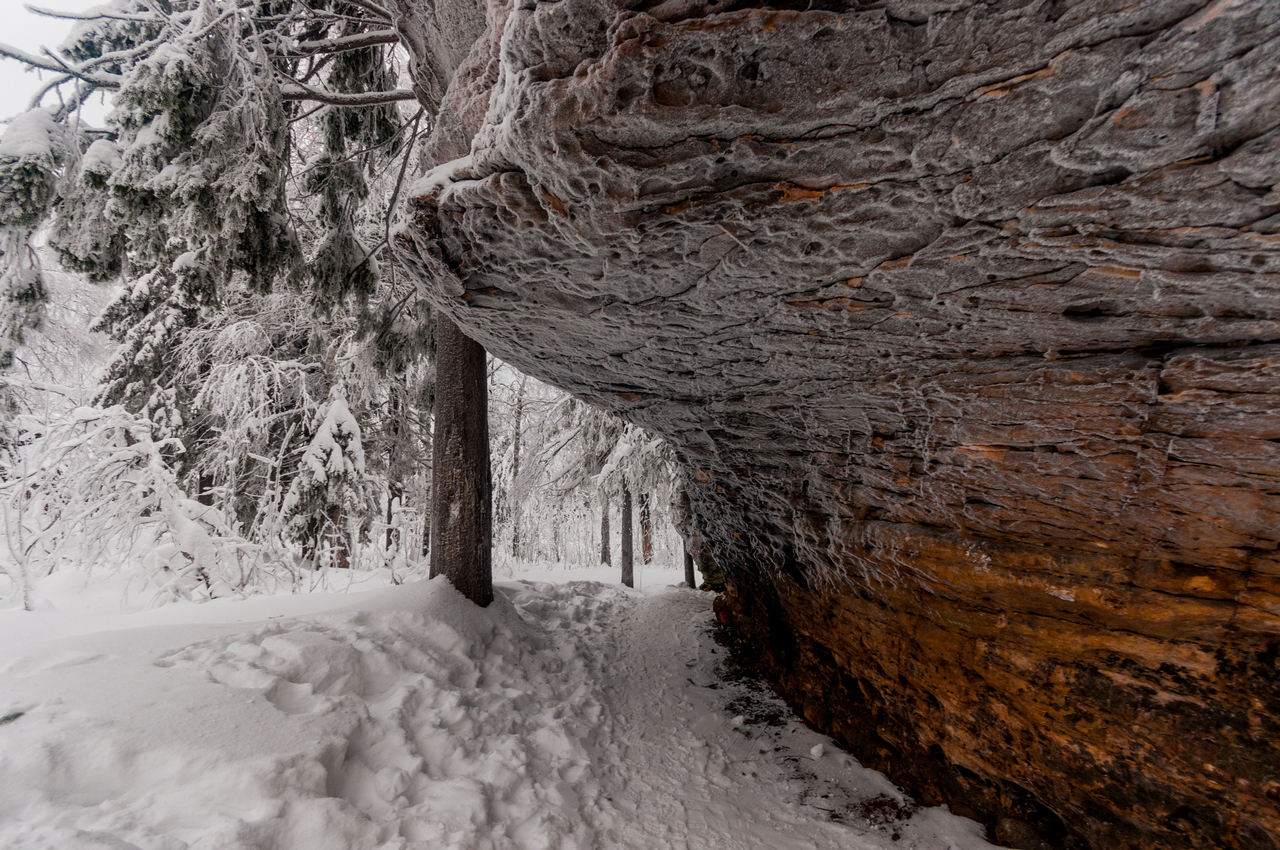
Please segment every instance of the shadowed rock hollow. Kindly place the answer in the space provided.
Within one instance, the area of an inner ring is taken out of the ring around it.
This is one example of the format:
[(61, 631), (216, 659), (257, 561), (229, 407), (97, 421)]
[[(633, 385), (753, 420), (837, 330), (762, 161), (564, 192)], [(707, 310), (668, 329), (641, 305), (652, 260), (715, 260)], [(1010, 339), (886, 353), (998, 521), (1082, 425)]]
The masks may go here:
[(1280, 4), (1263, 0), (930, 1), (668, 2), (399, 0), (419, 94), (440, 112), (399, 243), (419, 257), (434, 300), (495, 355), (670, 438), (689, 467), (698, 528), (730, 584), (720, 608), (803, 715), (918, 795), (989, 823), (998, 842), (1021, 848), (1280, 848), (1280, 149)]

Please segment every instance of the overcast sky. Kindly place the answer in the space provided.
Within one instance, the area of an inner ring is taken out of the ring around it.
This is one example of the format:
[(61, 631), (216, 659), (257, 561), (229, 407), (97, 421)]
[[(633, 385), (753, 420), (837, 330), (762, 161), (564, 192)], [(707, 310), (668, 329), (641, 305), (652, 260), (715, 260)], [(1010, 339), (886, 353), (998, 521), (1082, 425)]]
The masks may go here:
[[(23, 0), (0, 0), (0, 41), (30, 53), (39, 53), (40, 47), (57, 48), (75, 22), (48, 18), (29, 13)], [(0, 59), (0, 119), (7, 119), (25, 110), (30, 99), (41, 86), (41, 77), (35, 72), (24, 71), (23, 66), (13, 59)], [(103, 4), (104, 0), (39, 0), (31, 5), (62, 11), (79, 11)], [(50, 78), (50, 72), (40, 72), (46, 82)]]

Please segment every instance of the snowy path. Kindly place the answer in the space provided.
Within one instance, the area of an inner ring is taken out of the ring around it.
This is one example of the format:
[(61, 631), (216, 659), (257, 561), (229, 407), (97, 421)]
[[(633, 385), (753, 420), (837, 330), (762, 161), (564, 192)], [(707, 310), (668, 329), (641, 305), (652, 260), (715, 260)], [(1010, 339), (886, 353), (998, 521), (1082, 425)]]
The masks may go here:
[(723, 651), (710, 637), (709, 595), (675, 588), (647, 595), (597, 583), (503, 584), (493, 607), (476, 610), (439, 580), (364, 595), (350, 608), (302, 617), (273, 617), (259, 622), (152, 627), (30, 642), (0, 657), (0, 846), (17, 850), (232, 850), (465, 850), (634, 848), (638, 850), (787, 850), (805, 848), (955, 850), (986, 848), (976, 825), (940, 810), (900, 811), (894, 787), (792, 720), (780, 720), (779, 705), (739, 683), (721, 681)]

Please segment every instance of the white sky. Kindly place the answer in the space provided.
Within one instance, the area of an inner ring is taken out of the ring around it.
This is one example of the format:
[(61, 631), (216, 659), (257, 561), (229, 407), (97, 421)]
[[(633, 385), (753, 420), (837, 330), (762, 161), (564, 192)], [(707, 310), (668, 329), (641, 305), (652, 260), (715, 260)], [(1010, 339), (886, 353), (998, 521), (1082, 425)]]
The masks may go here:
[[(33, 14), (26, 10), (24, 0), (0, 0), (0, 41), (30, 53), (38, 53), (43, 46), (56, 49), (75, 22), (49, 18)], [(42, 85), (41, 76), (47, 81), (52, 72), (29, 72), (17, 61), (0, 57), (0, 121), (26, 110), (29, 100)], [(61, 11), (81, 11), (90, 7), (103, 4), (104, 0), (36, 0), (33, 5)], [(100, 123), (102, 111), (87, 108), (86, 118), (94, 123)], [(90, 104), (96, 104), (99, 98), (95, 97)], [(56, 102), (51, 97), (46, 103)]]

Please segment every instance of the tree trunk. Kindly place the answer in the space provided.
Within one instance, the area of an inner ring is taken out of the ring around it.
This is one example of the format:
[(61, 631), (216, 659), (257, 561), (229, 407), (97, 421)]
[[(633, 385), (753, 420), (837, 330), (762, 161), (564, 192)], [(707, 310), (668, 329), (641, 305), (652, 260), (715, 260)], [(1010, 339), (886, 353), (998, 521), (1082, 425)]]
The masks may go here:
[(632, 517), (632, 496), (629, 488), (624, 478), (622, 489), (621, 544), (621, 555), (622, 583), (628, 587), (634, 587), (633, 540)]
[(207, 506), (213, 506), (214, 502), (214, 497), (213, 488), (215, 484), (215, 480), (213, 474), (201, 474), (198, 476), (197, 489), (197, 500), (199, 504)]
[(685, 583), (691, 588), (697, 588), (696, 581), (693, 558), (686, 545), (684, 551), (684, 563)]
[(395, 542), (393, 523), (395, 519), (395, 507), (397, 500), (403, 500), (403, 488), (398, 482), (389, 482), (386, 521), (386, 550), (390, 553)]
[(601, 564), (606, 565), (611, 565), (611, 548), (610, 505), (607, 496), (603, 501), (602, 505), (601, 528), (601, 543), (600, 556)]
[(486, 358), (484, 348), (464, 335), (443, 312), (437, 318), (437, 377), (433, 449), (431, 578), (443, 573), (462, 594), (483, 608), (493, 600), (491, 560), (492, 517), (488, 435)]
[(387, 469), (388, 484), (385, 541), (385, 550), (390, 553), (394, 544), (393, 524), (395, 516), (395, 504), (397, 499), (403, 499), (403, 487), (399, 478), (400, 470), (396, 460), (401, 451), (401, 438), (403, 414), (401, 395), (393, 389), (388, 395), (388, 416), (390, 441), (388, 446)]
[(642, 557), (643, 563), (647, 565), (653, 560), (652, 533), (652, 527), (650, 511), (650, 501), (648, 492), (641, 491), (638, 495), (640, 522)]
[(332, 555), (331, 566), (340, 569), (346, 569), (350, 567), (350, 558), (341, 509), (338, 505), (330, 505), (327, 510), (327, 531)]
[(517, 480), (520, 472), (523, 410), (527, 375), (520, 383), (515, 406), (513, 442), (513, 469), (511, 481), (511, 492), (510, 496), (512, 531), (512, 557), (517, 559), (520, 555), (520, 506), (518, 501), (515, 497)]

